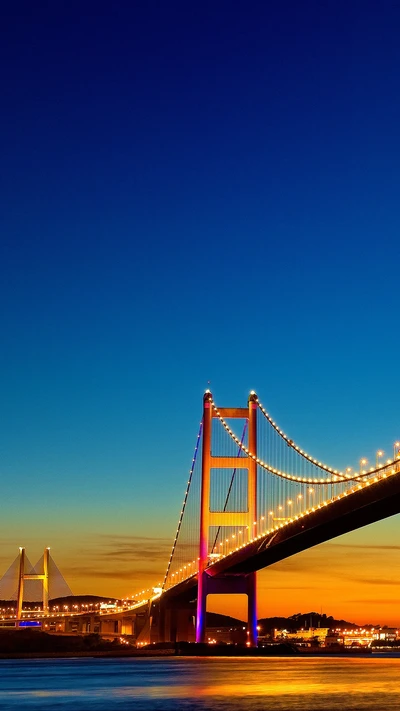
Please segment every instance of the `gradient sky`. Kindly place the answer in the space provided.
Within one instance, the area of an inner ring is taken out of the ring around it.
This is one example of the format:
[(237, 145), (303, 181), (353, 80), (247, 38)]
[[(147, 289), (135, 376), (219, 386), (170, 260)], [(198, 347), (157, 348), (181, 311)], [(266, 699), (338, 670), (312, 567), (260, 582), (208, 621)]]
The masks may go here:
[[(202, 395), (209, 382), (219, 405), (242, 405), (253, 388), (281, 427), (307, 451), (336, 467), (355, 466), (362, 455), (373, 461), (378, 447), (390, 455), (394, 440), (400, 437), (399, 390), (399, 306), (400, 4), (387, 1), (273, 2), (131, 2), (67, 2), (25, 1), (3, 4), (0, 28), (1, 90), (0, 135), (2, 208), (0, 212), (1, 396), (0, 462), (1, 476), (0, 570), (5, 570), (23, 544), (33, 562), (47, 544), (74, 592), (123, 596), (157, 582), (163, 575), (176, 527), (201, 412)], [(395, 517), (292, 558), (260, 574), (260, 616), (317, 610), (356, 621), (400, 623), (400, 519)], [(214, 601), (214, 609), (238, 611), (229, 601)]]

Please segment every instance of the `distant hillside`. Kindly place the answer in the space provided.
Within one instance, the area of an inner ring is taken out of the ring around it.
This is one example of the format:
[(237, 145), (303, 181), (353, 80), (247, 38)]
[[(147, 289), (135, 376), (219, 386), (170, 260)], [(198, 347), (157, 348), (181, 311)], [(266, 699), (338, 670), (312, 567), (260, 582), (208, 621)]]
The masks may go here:
[[(260, 634), (269, 634), (275, 629), (286, 629), (289, 631), (294, 631), (298, 629), (311, 627), (315, 628), (319, 627), (324, 628), (341, 628), (354, 629), (359, 627), (359, 625), (348, 621), (335, 619), (334, 617), (314, 612), (297, 613), (289, 617), (280, 617), (262, 618), (257, 622), (261, 628)], [(363, 626), (367, 628), (380, 625), (367, 624)]]
[[(317, 627), (328, 628), (341, 628), (354, 629), (360, 627), (358, 624), (344, 620), (339, 620), (327, 615), (314, 612), (292, 614), (288, 617), (282, 617), (278, 616), (258, 619), (261, 634), (270, 634), (275, 629), (286, 629), (291, 632), (301, 628)], [(49, 608), (57, 606), (61, 609), (65, 605), (71, 608), (75, 605), (95, 605), (104, 602), (116, 602), (118, 598), (85, 594), (87, 595), (75, 595), (51, 599), (49, 603)], [(222, 614), (207, 612), (207, 627), (236, 627), (246, 625), (245, 621)], [(0, 608), (16, 607), (16, 601), (0, 600)], [(41, 607), (42, 601), (31, 602), (25, 601), (24, 607)], [(373, 624), (369, 623), (361, 626), (365, 628), (380, 627), (379, 623)], [(192, 612), (195, 614), (195, 607)]]
[[(51, 599), (49, 601), (49, 607), (66, 605), (70, 606), (74, 605), (95, 604), (105, 602), (114, 602), (118, 599), (101, 596), (91, 595), (72, 595)], [(0, 600), (0, 607), (4, 607), (4, 608), (16, 606), (17, 602), (16, 600)], [(24, 600), (24, 606), (28, 606), (32, 608), (42, 606), (42, 600), (36, 601), (32, 601)]]
[(218, 627), (242, 627), (247, 624), (241, 620), (228, 616), (216, 613), (207, 612), (206, 617), (206, 626), (215, 628)]
[(91, 595), (85, 594), (87, 595), (73, 595), (64, 597), (56, 598), (49, 601), (49, 606), (75, 605), (94, 604), (99, 604), (103, 602), (108, 603), (108, 602), (113, 603), (117, 601), (117, 598), (101, 596)]

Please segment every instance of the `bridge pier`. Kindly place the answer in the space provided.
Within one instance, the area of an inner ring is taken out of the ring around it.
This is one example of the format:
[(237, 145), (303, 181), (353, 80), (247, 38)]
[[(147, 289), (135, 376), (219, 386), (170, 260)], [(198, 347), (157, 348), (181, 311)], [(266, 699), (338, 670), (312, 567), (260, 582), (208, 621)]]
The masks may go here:
[(186, 641), (191, 642), (195, 641), (195, 628), (194, 624), (195, 614), (193, 607), (186, 603), (182, 605), (174, 603), (167, 606), (162, 604), (159, 605), (157, 613), (153, 617), (151, 641), (168, 642), (174, 643), (181, 641)]
[(246, 594), (248, 598), (248, 645), (253, 647), (257, 645), (257, 604), (256, 573), (252, 572), (247, 574), (237, 575), (232, 575), (210, 576), (207, 571), (203, 571), (202, 581), (198, 588), (202, 595), (201, 600), (199, 591), (198, 610), (201, 609), (200, 619), (197, 619), (196, 636), (196, 642), (204, 643), (206, 640), (206, 616), (207, 596), (210, 594)]
[(247, 577), (248, 612), (248, 626), (249, 646), (256, 647), (258, 634), (257, 627), (257, 597), (256, 576), (256, 572), (252, 572)]

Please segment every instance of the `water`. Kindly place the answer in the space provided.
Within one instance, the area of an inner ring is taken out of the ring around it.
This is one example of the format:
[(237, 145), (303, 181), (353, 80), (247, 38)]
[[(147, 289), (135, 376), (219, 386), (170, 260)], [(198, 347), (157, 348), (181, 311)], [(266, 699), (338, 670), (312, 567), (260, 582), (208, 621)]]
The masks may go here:
[(0, 660), (0, 711), (140, 711), (311, 711), (362, 711), (367, 710), (384, 711), (400, 709), (399, 673), (400, 669), (400, 658), (238, 658), (125, 658), (121, 659), (99, 658), (16, 660)]

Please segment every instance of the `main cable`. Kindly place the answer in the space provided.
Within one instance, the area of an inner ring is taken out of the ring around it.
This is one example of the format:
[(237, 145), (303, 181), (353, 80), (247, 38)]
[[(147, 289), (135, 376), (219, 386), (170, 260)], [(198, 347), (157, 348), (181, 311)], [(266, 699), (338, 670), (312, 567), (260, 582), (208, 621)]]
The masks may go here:
[(200, 439), (202, 434), (203, 424), (203, 420), (202, 418), (200, 425), (196, 441), (196, 444), (192, 460), (192, 465), (189, 473), (189, 477), (181, 510), (176, 533), (171, 553), (162, 585), (162, 590), (164, 590), (172, 562), (173, 557), (176, 547), (177, 542), (181, 528), (183, 518), (185, 510), (192, 479), (197, 457)]

